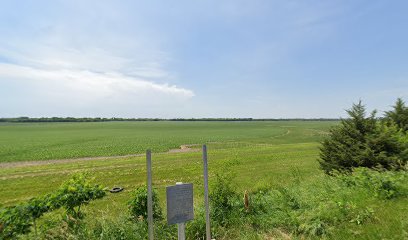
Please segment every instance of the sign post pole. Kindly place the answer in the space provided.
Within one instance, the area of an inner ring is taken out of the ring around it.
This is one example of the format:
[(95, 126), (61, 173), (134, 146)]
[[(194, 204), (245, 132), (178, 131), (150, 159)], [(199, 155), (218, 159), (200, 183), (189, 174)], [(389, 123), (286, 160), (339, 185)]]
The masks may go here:
[(151, 162), (151, 151), (149, 150), (146, 151), (147, 172), (147, 188), (148, 192), (147, 201), (148, 224), (148, 238), (149, 240), (153, 240), (154, 238), (153, 225), (153, 219), (152, 192), (152, 181)]
[(178, 223), (178, 240), (185, 240), (185, 223)]
[(209, 199), (208, 180), (208, 172), (207, 153), (207, 149), (206, 145), (203, 145), (202, 149), (203, 151), (203, 164), (204, 186), (204, 198), (205, 208), (206, 228), (206, 238), (207, 240), (211, 240), (211, 229), (210, 224), (209, 205)]
[[(178, 229), (178, 240), (185, 240), (185, 224), (183, 221), (182, 223), (178, 223), (177, 225)], [(180, 182), (177, 182), (176, 185), (181, 185), (184, 183)]]

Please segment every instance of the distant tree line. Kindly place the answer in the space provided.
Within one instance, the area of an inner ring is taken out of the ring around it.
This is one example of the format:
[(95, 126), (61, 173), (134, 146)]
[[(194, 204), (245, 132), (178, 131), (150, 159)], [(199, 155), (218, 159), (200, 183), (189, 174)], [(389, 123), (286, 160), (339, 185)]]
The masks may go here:
[(169, 119), (157, 118), (115, 118), (117, 117), (109, 118), (102, 118), (98, 117), (94, 118), (86, 117), (81, 118), (67, 117), (43, 117), (39, 118), (21, 117), (15, 118), (0, 118), (0, 122), (22, 123), (43, 122), (100, 122), (123, 121), (338, 121), (341, 119), (329, 118), (281, 118), (277, 119), (269, 118), (264, 119), (244, 118), (173, 118)]

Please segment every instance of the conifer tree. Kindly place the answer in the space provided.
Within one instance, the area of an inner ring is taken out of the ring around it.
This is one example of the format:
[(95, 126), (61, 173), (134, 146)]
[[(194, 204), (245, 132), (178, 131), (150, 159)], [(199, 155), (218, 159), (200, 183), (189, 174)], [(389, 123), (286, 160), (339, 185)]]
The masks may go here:
[(392, 111), (387, 111), (385, 114), (385, 120), (389, 123), (396, 124), (398, 128), (399, 128), (406, 132), (408, 131), (408, 107), (406, 106), (404, 101), (400, 98), (398, 98), (394, 106)]
[(334, 170), (343, 171), (350, 171), (356, 167), (365, 167), (374, 168), (379, 167), (387, 169), (391, 169), (400, 168), (406, 164), (408, 159), (407, 141), (403, 133), (394, 126), (387, 126), (380, 124), (375, 115), (377, 111), (373, 111), (370, 116), (366, 117), (366, 109), (360, 100), (358, 104), (354, 104), (350, 110), (347, 110), (349, 117), (341, 120), (339, 126), (331, 129), (329, 137), (323, 141), (320, 151), (320, 157), (319, 162), (322, 169), (329, 174)]

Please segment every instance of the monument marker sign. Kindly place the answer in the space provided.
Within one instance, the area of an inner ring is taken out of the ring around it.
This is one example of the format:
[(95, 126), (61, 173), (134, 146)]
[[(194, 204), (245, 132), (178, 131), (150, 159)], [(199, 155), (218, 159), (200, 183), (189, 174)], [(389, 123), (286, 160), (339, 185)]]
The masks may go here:
[[(174, 224), (178, 224), (178, 240), (185, 240), (185, 222), (194, 219), (193, 190), (193, 183), (184, 183), (179, 182), (175, 185), (166, 187), (167, 217), (167, 221), (169, 225)], [(153, 240), (154, 236), (153, 221), (152, 187), (151, 153), (151, 151), (147, 150), (146, 154), (148, 201), (147, 207), (148, 219), (148, 239)], [(206, 239), (211, 240), (209, 208), (208, 189), (208, 174), (207, 151), (206, 145), (203, 145), (203, 162), (204, 170), (203, 168), (204, 180), (204, 197), (206, 217)]]
[(172, 186), (166, 187), (167, 212), (167, 220), (168, 224), (172, 224), (183, 223), (190, 220), (194, 219), (193, 193), (193, 183), (187, 183), (185, 184), (179, 184)]

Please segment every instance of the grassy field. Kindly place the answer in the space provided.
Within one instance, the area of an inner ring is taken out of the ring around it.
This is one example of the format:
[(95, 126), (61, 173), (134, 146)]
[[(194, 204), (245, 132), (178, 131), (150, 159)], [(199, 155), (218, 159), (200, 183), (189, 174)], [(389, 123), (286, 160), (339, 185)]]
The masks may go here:
[[(183, 152), (166, 152), (185, 144), (208, 144), (210, 184), (217, 172), (234, 172), (233, 184), (237, 192), (249, 191), (254, 193), (260, 189), (300, 186), (310, 189), (325, 182), (326, 177), (319, 168), (317, 163), (319, 142), (327, 135), (328, 129), (337, 122), (286, 122), (118, 122), (94, 123), (0, 124), (0, 205), (7, 206), (54, 191), (65, 180), (75, 172), (88, 171), (95, 177), (96, 182), (108, 187), (123, 186), (126, 190), (118, 194), (109, 194), (104, 199), (93, 202), (86, 208), (87, 215), (92, 215), (93, 219), (101, 217), (115, 218), (126, 212), (126, 203), (129, 199), (131, 190), (145, 183), (146, 176), (145, 157), (139, 156), (81, 160), (76, 157), (116, 156), (142, 153), (148, 148), (153, 149), (153, 184), (158, 191), (163, 209), (165, 209), (165, 187), (179, 181), (194, 183), (195, 205), (202, 206), (203, 192), (201, 152), (192, 150)], [(392, 203), (379, 201), (367, 202), (367, 206), (373, 207), (377, 217), (374, 222), (364, 225), (357, 225), (353, 223), (342, 223), (327, 237), (334, 239), (349, 239), (357, 237), (361, 239), (399, 239), (405, 226), (401, 220), (407, 211), (408, 203), (406, 199), (396, 199)], [(236, 236), (230, 233), (224, 238), (258, 239), (276, 237), (284, 238), (286, 234), (252, 232), (254, 230), (236, 229), (245, 232)], [(63, 159), (74, 158), (68, 161), (34, 161), (36, 160)], [(200, 145), (192, 146), (199, 151)]]

